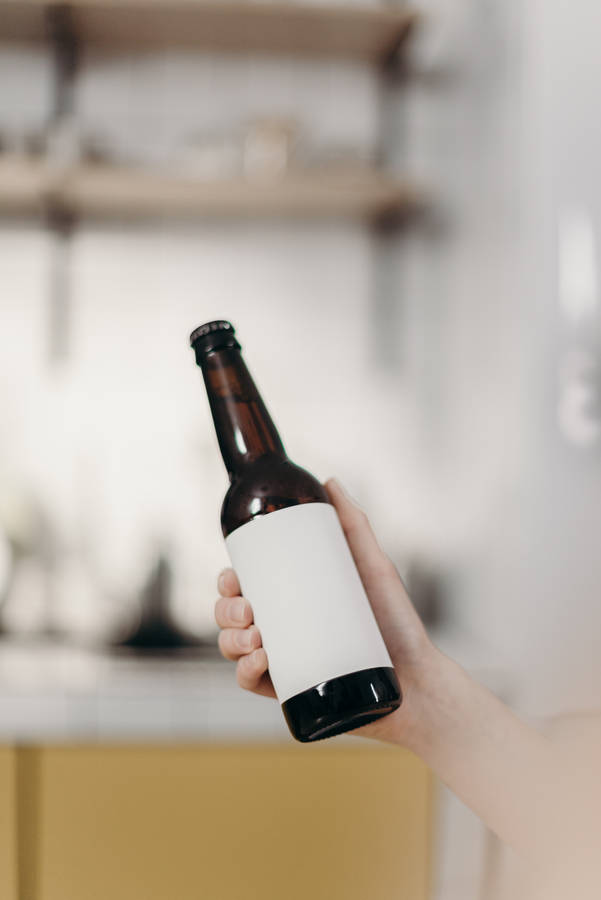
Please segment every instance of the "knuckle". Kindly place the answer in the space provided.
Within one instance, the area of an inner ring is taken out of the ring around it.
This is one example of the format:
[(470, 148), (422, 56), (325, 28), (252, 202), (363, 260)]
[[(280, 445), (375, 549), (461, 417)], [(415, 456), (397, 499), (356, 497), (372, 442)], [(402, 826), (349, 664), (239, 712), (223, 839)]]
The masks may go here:
[(250, 645), (254, 648), (259, 648), (262, 644), (261, 636), (259, 630), (256, 625), (253, 624), (248, 627), (247, 631), (249, 636)]
[(226, 656), (226, 647), (227, 637), (225, 631), (221, 631), (218, 636), (218, 647), (222, 655)]
[(239, 614), (240, 620), (244, 626), (248, 626), (253, 621), (253, 617), (251, 608), (247, 601), (242, 597), (240, 601)]
[(224, 616), (225, 606), (223, 598), (219, 597), (215, 603), (214, 610), (214, 615), (216, 623), (221, 627), (224, 622)]
[(231, 629), (223, 629), (218, 636), (218, 646), (221, 653), (226, 659), (234, 659), (236, 656), (232, 649), (232, 641), (233, 635)]
[(239, 596), (231, 599), (227, 605), (225, 614), (229, 623), (239, 627), (243, 627), (253, 620), (248, 618), (250, 609), (243, 597)]
[(264, 669), (262, 661), (263, 650), (255, 650), (243, 656), (238, 661), (236, 674), (239, 686), (245, 689), (250, 690), (254, 689), (259, 681)]
[(265, 650), (261, 647), (254, 651), (255, 663), (256, 670), (259, 676), (263, 674), (268, 668), (268, 663), (267, 656)]
[(242, 657), (239, 661), (236, 668), (236, 676), (238, 685), (244, 689), (250, 689), (253, 679), (249, 677), (248, 666), (248, 657)]

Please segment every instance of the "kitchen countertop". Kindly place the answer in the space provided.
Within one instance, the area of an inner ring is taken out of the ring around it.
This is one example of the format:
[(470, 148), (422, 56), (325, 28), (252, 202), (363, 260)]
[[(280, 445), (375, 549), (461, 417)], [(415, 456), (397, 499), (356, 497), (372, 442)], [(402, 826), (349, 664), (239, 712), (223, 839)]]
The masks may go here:
[[(16, 642), (0, 640), (0, 742), (20, 742), (207, 741), (292, 740), (277, 702), (241, 690), (236, 683), (234, 664), (223, 660), (211, 649), (197, 657), (147, 658), (51, 642)], [(511, 699), (507, 673), (486, 665), (485, 655), (447, 637), (436, 641), (443, 650), (463, 664), (476, 678), (505, 699)], [(353, 737), (343, 736), (342, 740), (357, 741)]]
[(248, 739), (291, 740), (278, 704), (243, 691), (237, 686), (234, 664), (215, 658), (145, 658), (109, 654), (102, 651), (48, 643), (14, 643), (6, 641), (0, 643), (0, 742), (126, 741), (191, 741)]

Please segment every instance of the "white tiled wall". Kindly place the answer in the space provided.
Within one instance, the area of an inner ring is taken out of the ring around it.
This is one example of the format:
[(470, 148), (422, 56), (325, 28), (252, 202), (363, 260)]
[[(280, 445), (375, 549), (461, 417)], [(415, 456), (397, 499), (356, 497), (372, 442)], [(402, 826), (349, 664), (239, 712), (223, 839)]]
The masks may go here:
[(103, 565), (114, 572), (128, 565), (139, 544), (158, 537), (174, 544), (178, 560), (179, 601), (190, 616), (213, 597), (213, 575), (225, 559), (218, 531), (218, 510), (227, 482), (217, 451), (200, 376), (186, 343), (189, 330), (206, 319), (226, 316), (236, 324), (250, 364), (279, 425), (291, 455), (324, 476), (343, 467), (367, 471), (374, 426), (380, 439), (388, 434), (386, 420), (379, 421), (371, 398), (375, 392), (366, 370), (365, 336), (369, 293), (366, 281), (368, 243), (365, 234), (354, 228), (288, 229), (232, 225), (185, 229), (178, 233), (81, 231), (74, 248), (74, 369), (81, 394), (77, 415), (81, 435), (88, 431), (87, 445), (96, 447), (94, 482), (99, 497), (93, 507), (107, 516), (105, 547), (113, 562)]
[[(186, 342), (191, 328), (213, 317), (231, 318), (292, 457), (323, 477), (337, 472), (370, 509), (393, 553), (398, 551), (398, 507), (389, 501), (391, 482), (403, 496), (401, 424), (404, 406), (397, 377), (371, 371), (377, 327), (372, 315), (372, 238), (361, 225), (249, 223), (97, 228), (81, 223), (70, 245), (70, 355), (64, 363), (48, 366), (47, 339), (52, 242), (42, 232), (6, 227), (1, 236), (4, 336), (11, 346), (0, 356), (8, 407), (16, 405), (17, 426), (9, 428), (13, 474), (35, 494), (49, 518), (66, 563), (55, 576), (59, 623), (82, 631), (98, 629), (101, 612), (113, 620), (120, 604), (132, 603), (160, 546), (166, 549), (174, 563), (174, 602), (181, 621), (197, 629), (211, 628), (216, 573), (226, 561), (219, 530), (219, 506), (228, 483), (218, 453), (200, 375)], [(377, 76), (368, 65), (168, 53), (158, 57), (103, 57), (90, 53), (83, 58), (76, 95), (76, 111), (82, 132), (107, 140), (123, 154), (157, 164), (190, 135), (238, 132), (256, 116), (277, 115), (295, 118), (308, 144), (369, 150), (377, 144)], [(30, 334), (25, 357), (16, 359), (17, 333)], [(15, 379), (20, 395), (22, 379), (30, 385), (26, 404), (16, 404)], [(37, 71), (27, 56), (20, 63), (30, 81)], [(12, 57), (12, 79), (19, 83), (19, 62)], [(11, 621), (29, 622), (19, 606)], [(31, 573), (20, 594), (31, 593)], [(22, 103), (35, 107), (25, 91)]]
[[(374, 324), (370, 319), (369, 238), (359, 226), (282, 227), (277, 225), (218, 225), (170, 231), (81, 228), (74, 239), (72, 253), (71, 357), (63, 364), (45, 369), (44, 327), (48, 300), (44, 278), (48, 249), (39, 233), (7, 234), (2, 242), (5, 280), (14, 299), (2, 301), (7, 335), (22, 336), (2, 358), (6, 403), (15, 405), (10, 441), (18, 448), (13, 463), (41, 497), (68, 548), (76, 552), (78, 542), (85, 541), (107, 589), (119, 593), (134, 589), (144, 574), (143, 564), (161, 541), (171, 548), (176, 560), (176, 599), (181, 612), (195, 627), (210, 622), (214, 575), (225, 560), (218, 529), (218, 511), (227, 483), (215, 441), (201, 379), (186, 341), (190, 330), (205, 319), (226, 316), (236, 324), (250, 364), (292, 456), (323, 477), (337, 472), (370, 507), (385, 534), (393, 537), (397, 508), (389, 502), (390, 483), (403, 484), (399, 468), (400, 420), (392, 411), (402, 407), (395, 379), (371, 374), (369, 364)], [(30, 385), (26, 405), (13, 392), (23, 377)]]

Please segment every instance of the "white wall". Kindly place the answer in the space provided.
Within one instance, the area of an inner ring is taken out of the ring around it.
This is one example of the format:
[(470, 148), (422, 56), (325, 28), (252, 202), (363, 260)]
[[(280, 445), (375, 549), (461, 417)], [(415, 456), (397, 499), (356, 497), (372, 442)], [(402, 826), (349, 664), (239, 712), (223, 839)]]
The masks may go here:
[[(591, 445), (576, 445), (557, 415), (562, 403), (562, 374), (574, 350), (589, 349), (592, 365), (598, 366), (598, 296), (596, 283), (581, 285), (582, 278), (595, 279), (600, 207), (598, 167), (600, 130), (596, 114), (598, 8), (589, 2), (576, 18), (569, 4), (526, 4), (517, 2), (430, 4), (432, 20), (414, 54), (417, 73), (405, 94), (408, 165), (434, 187), (436, 222), (409, 236), (401, 249), (400, 283), (404, 306), (398, 339), (406, 346), (405, 363), (418, 404), (421, 476), (416, 501), (425, 539), (454, 577), (453, 604), (458, 628), (514, 673), (516, 701), (535, 714), (597, 701), (601, 672), (594, 650), (601, 623), (597, 592), (601, 573), (594, 545), (599, 522), (597, 495), (599, 455), (596, 425), (590, 423)], [(575, 323), (559, 310), (558, 234), (562, 228), (568, 240), (584, 242), (584, 249), (568, 250), (579, 273), (561, 277), (574, 281), (588, 312)], [(579, 382), (570, 388), (578, 406)]]

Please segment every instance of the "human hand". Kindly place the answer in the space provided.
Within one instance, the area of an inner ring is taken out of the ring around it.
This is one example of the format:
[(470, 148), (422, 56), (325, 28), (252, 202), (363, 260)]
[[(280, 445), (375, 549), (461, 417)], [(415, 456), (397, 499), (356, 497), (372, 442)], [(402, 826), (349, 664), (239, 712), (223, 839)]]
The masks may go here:
[[(393, 564), (380, 547), (365, 514), (354, 502), (335, 479), (330, 479), (325, 486), (330, 500), (335, 508), (400, 682), (403, 693), (403, 701), (399, 709), (389, 715), (358, 729), (354, 733), (392, 742), (408, 744), (418, 715), (419, 693), (429, 668), (433, 667), (437, 653), (409, 599), (404, 586)], [(240, 585), (233, 569), (226, 569), (220, 575), (218, 584), (220, 595), (215, 608), (216, 621), (221, 628), (219, 646), (224, 658), (237, 661), (237, 681), (242, 688), (269, 697), (276, 697), (268, 670), (268, 661), (250, 605), (241, 595)]]

